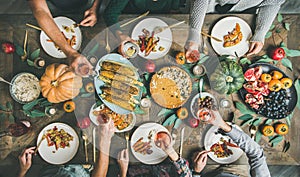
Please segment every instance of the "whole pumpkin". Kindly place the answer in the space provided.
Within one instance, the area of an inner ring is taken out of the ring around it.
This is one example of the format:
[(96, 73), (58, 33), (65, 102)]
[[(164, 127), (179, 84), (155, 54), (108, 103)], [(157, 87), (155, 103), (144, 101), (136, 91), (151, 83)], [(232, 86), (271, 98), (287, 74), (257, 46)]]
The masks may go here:
[(211, 76), (210, 79), (213, 89), (222, 94), (230, 94), (235, 92), (240, 89), (243, 85), (244, 81), (244, 77), (242, 67), (238, 65), (235, 61), (231, 60), (224, 60), (226, 61), (221, 61), (219, 65)]
[(63, 64), (51, 64), (46, 68), (45, 72), (41, 78), (40, 80), (40, 84), (43, 96), (48, 99), (49, 102), (53, 103), (57, 103), (65, 101), (73, 98), (77, 96), (79, 93), (82, 86), (82, 79), (81, 77), (76, 75), (73, 71), (70, 71), (67, 65)]

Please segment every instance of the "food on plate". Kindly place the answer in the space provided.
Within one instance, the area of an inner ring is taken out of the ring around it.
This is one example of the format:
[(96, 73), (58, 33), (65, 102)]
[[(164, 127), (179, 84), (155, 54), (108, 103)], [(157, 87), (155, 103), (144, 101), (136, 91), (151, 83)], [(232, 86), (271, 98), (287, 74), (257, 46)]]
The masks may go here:
[(119, 81), (110, 79), (102, 76), (99, 76), (100, 79), (104, 82), (105, 82), (105, 86), (110, 86), (112, 88), (120, 89), (124, 91), (126, 91), (133, 95), (138, 95), (139, 91), (139, 88), (138, 87), (134, 85), (130, 85), (124, 82)]
[(15, 45), (13, 43), (9, 42), (5, 42), (1, 44), (2, 47), (2, 51), (7, 54), (11, 54), (15, 52), (16, 48), (15, 50)]
[(100, 63), (101, 69), (101, 70), (105, 70), (114, 72), (127, 76), (131, 77), (135, 77), (136, 69), (127, 65), (111, 61), (104, 61)]
[(280, 60), (284, 58), (285, 56), (285, 52), (283, 48), (280, 47), (275, 49), (271, 52), (271, 58), (274, 60)]
[(112, 98), (117, 98), (123, 100), (127, 100), (133, 103), (138, 104), (139, 102), (135, 97), (134, 99), (134, 95), (130, 94), (130, 92), (124, 92), (123, 90), (111, 87), (110, 87), (103, 86), (99, 88), (102, 90), (102, 91), (104, 95), (111, 95), (114, 97)]
[[(74, 35), (71, 36), (71, 38), (66, 37), (66, 35), (62, 32), (61, 32), (65, 38), (66, 42), (67, 40), (68, 45), (72, 47), (76, 45), (77, 41), (76, 36)], [(56, 48), (60, 51), (61, 50), (58, 45), (54, 43), (55, 42), (50, 39), (45, 40), (48, 42), (53, 42), (55, 46), (55, 48)]]
[(125, 58), (132, 58), (136, 57), (139, 50), (139, 46), (136, 43), (132, 42), (127, 42), (124, 44), (123, 51), (120, 50), (121, 48), (119, 50), (121, 51), (119, 52), (123, 54), (127, 57)]
[(222, 137), (221, 137), (219, 142), (218, 142), (214, 144), (210, 147), (210, 151), (214, 153), (215, 156), (217, 156), (217, 158), (225, 158), (230, 156), (233, 155), (233, 151), (227, 147), (239, 148), (240, 147), (235, 144), (231, 143), (229, 139), (229, 141), (226, 140)]
[(101, 120), (99, 120), (102, 116), (100, 115), (104, 115), (107, 116), (108, 119), (112, 119), (114, 123), (114, 125), (118, 130), (122, 130), (126, 128), (132, 123), (133, 119), (133, 115), (131, 114), (125, 114), (123, 115), (116, 113), (108, 108), (109, 107), (104, 106), (102, 109), (98, 110), (93, 110), (93, 115), (98, 117), (97, 118), (98, 122), (101, 123)]
[(244, 75), (246, 82), (243, 86), (247, 93), (245, 96), (245, 102), (248, 104), (260, 114), (263, 114), (268, 117), (277, 119), (286, 117), (289, 113), (288, 108), (288, 103), (290, 102), (291, 98), (289, 94), (286, 90), (292, 86), (292, 80), (286, 77), (282, 79), (283, 73), (277, 70), (273, 70), (267, 73), (263, 73), (261, 65), (256, 67), (250, 68), (246, 71)]
[(118, 81), (127, 83), (133, 85), (137, 85), (142, 86), (143, 84), (134, 78), (131, 77), (127, 75), (123, 75), (115, 72), (105, 70), (101, 70), (100, 72), (100, 76), (102, 76), (113, 80), (117, 80)]
[(210, 77), (210, 79), (213, 89), (220, 93), (225, 94), (230, 94), (235, 92), (241, 88), (243, 87), (244, 79), (243, 71), (241, 66), (239, 65), (234, 61), (230, 60), (225, 60), (227, 61), (222, 61), (219, 66), (218, 66)]
[(58, 150), (60, 148), (70, 147), (70, 142), (73, 141), (73, 136), (71, 135), (63, 129), (60, 129), (60, 130), (55, 126), (51, 129), (47, 130), (45, 134), (43, 135), (44, 137), (42, 138), (46, 138), (48, 146), (51, 147), (51, 146), (55, 146), (55, 149)]
[(73, 112), (74, 111), (76, 107), (75, 102), (71, 101), (66, 101), (63, 105), (63, 110), (64, 108), (65, 112)]
[(14, 99), (19, 102), (26, 103), (30, 102), (38, 98), (40, 94), (41, 89), (38, 78), (34, 75), (30, 73), (20, 73), (13, 78), (12, 84), (10, 88), (11, 89), (11, 93)]
[(181, 106), (186, 102), (190, 95), (192, 90), (192, 82), (189, 75), (183, 70), (177, 67), (173, 66), (169, 67), (165, 67), (163, 68), (154, 75), (153, 76), (150, 82), (150, 90), (152, 97), (155, 101), (157, 103), (161, 106), (165, 107), (166, 108), (176, 108)]
[(275, 132), (279, 135), (286, 135), (288, 132), (289, 128), (287, 124), (283, 123), (276, 123), (275, 126)]
[(241, 31), (239, 23), (236, 23), (236, 25), (234, 29), (230, 32), (228, 32), (228, 34), (223, 36), (223, 41), (224, 39), (223, 46), (224, 47), (229, 47), (234, 46), (238, 44), (242, 41), (243, 37), (243, 35)]
[(193, 106), (193, 109), (196, 110), (203, 108), (214, 109), (216, 108), (215, 104), (216, 105), (214, 98), (213, 98), (209, 96), (204, 96), (206, 97), (197, 98)]
[(196, 117), (202, 121), (206, 122), (213, 118), (212, 114), (210, 110), (206, 108), (202, 108), (198, 110), (196, 115), (198, 116)]
[(149, 155), (153, 153), (153, 150), (151, 150), (152, 146), (150, 143), (150, 141), (146, 142), (143, 141), (143, 137), (142, 137), (136, 141), (132, 147), (134, 151), (140, 153), (144, 155)]
[(185, 53), (183, 52), (178, 52), (176, 55), (175, 59), (177, 64), (183, 65), (184, 63), (185, 65), (186, 60)]
[(136, 105), (136, 104), (129, 100), (123, 100), (113, 95), (112, 95), (105, 93), (106, 94), (101, 94), (100, 97), (109, 102), (121, 107), (121, 108), (131, 111), (133, 111)]
[(179, 108), (176, 112), (177, 117), (180, 119), (184, 119), (188, 117), (189, 113), (188, 114), (188, 109), (184, 107), (180, 107), (182, 108)]
[(261, 129), (262, 134), (265, 136), (270, 136), (274, 135), (274, 127), (271, 125), (263, 125), (263, 127)]
[(49, 65), (46, 69), (39, 82), (41, 87), (43, 97), (47, 98), (49, 102), (54, 103), (59, 103), (68, 100), (72, 99), (78, 95), (83, 84), (82, 83), (82, 79), (81, 77), (76, 75), (73, 71), (70, 71), (68, 65), (55, 63), (50, 65)]
[(140, 50), (141, 52), (145, 54), (145, 56), (147, 56), (152, 52), (162, 51), (166, 49), (162, 46), (158, 46), (159, 41), (160, 41), (159, 37), (156, 37), (154, 32), (151, 32), (144, 28), (142, 31), (143, 34), (138, 36), (140, 38), (137, 41), (138, 46), (139, 44)]
[(74, 25), (66, 26), (67, 25), (62, 25), (62, 27), (66, 32), (71, 33), (75, 33), (75, 29), (74, 28), (78, 27), (75, 23)]

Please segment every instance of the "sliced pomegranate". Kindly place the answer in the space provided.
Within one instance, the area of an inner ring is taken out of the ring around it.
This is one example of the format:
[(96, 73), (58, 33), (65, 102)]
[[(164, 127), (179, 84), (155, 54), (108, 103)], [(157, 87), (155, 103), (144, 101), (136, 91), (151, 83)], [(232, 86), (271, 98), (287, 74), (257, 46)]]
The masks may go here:
[(256, 79), (255, 74), (254, 76), (255, 70), (255, 68), (251, 68), (249, 69), (244, 73), (244, 77), (246, 81), (255, 81)]

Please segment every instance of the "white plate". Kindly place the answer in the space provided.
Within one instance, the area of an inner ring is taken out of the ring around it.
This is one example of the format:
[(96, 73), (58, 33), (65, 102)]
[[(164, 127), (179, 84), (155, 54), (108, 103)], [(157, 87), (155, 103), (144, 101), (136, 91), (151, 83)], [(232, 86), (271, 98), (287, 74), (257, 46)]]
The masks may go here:
[[(132, 135), (130, 143), (131, 150), (135, 157), (141, 162), (145, 164), (157, 164), (163, 161), (168, 155), (161, 149), (156, 146), (153, 140), (154, 139), (150, 140), (148, 138), (150, 131), (162, 131), (169, 132), (165, 127), (159, 124), (155, 123), (147, 123), (143, 124), (136, 129)], [(150, 144), (152, 146), (151, 149), (153, 152), (150, 154), (146, 154), (144, 155), (140, 153), (134, 151), (133, 146), (141, 137), (143, 137), (143, 141), (151, 141)]]
[[(138, 74), (137, 70), (129, 60), (118, 54), (111, 53), (113, 54), (108, 54), (104, 56), (100, 59), (99, 60), (95, 68), (96, 73), (98, 73), (94, 78), (94, 84), (96, 91), (96, 92), (103, 103), (107, 106), (113, 111), (119, 114), (128, 114), (132, 111), (127, 110), (107, 101), (100, 96), (98, 95), (102, 94), (102, 90), (99, 88), (105, 84), (102, 80), (98, 79), (99, 71), (101, 67), (100, 68), (100, 63), (104, 61), (112, 61), (127, 65), (135, 70), (136, 78), (139, 78), (139, 74)], [(141, 91), (140, 94), (138, 96), (138, 100), (140, 100), (141, 96)]]
[[(219, 133), (214, 133), (218, 131), (218, 127), (216, 126), (212, 126), (207, 132), (205, 136), (204, 143), (205, 148), (208, 152), (209, 151), (212, 145), (220, 141), (220, 138), (222, 137), (225, 139), (223, 140), (229, 141), (229, 139), (231, 143), (235, 144), (231, 139), (231, 138), (227, 136), (223, 136), (223, 135)], [(243, 152), (240, 148), (237, 148), (228, 146), (228, 149), (231, 149), (233, 153), (233, 154), (227, 157), (223, 158), (217, 158), (214, 154), (213, 152), (209, 152), (208, 155), (211, 159), (218, 163), (223, 164), (229, 164), (239, 159)], [(240, 127), (234, 124), (234, 125), (231, 126), (237, 127), (237, 128), (242, 131)]]
[[(195, 109), (194, 111), (193, 106), (199, 97), (199, 93), (195, 95), (192, 100), (190, 106), (190, 110), (194, 118), (198, 118), (197, 117), (195, 114)], [(201, 98), (205, 98), (207, 96), (211, 97), (214, 101), (215, 104), (213, 105), (217, 106), (217, 101), (215, 97), (211, 94), (207, 92), (201, 92)]]
[[(66, 17), (55, 17), (54, 20), (59, 29), (64, 33), (67, 38), (71, 38), (74, 34), (76, 37), (76, 45), (72, 46), (75, 50), (79, 50), (81, 45), (82, 40), (82, 36), (81, 31), (79, 27), (74, 28), (74, 32), (76, 33), (68, 32), (67, 32), (63, 29), (62, 25), (66, 26), (70, 26), (76, 23), (75, 21)], [(40, 42), (45, 52), (51, 56), (57, 58), (66, 58), (66, 56), (63, 52), (58, 50), (55, 46), (53, 42), (49, 42), (46, 40), (51, 39), (42, 31), (40, 35)]]
[(48, 146), (47, 141), (45, 138), (41, 143), (40, 147), (38, 149), (40, 156), (47, 162), (51, 164), (63, 164), (71, 160), (76, 154), (78, 149), (79, 143), (79, 139), (77, 134), (73, 128), (66, 124), (57, 122), (58, 123), (53, 123), (48, 125), (42, 129), (42, 130), (39, 134), (37, 140), (37, 144), (39, 143), (42, 138), (43, 134), (48, 130), (53, 129), (55, 125), (58, 129), (58, 130), (63, 129), (68, 133), (73, 136), (73, 141), (70, 141), (70, 147), (60, 148), (56, 151), (55, 146)]
[[(166, 48), (162, 51), (157, 50), (156, 52), (152, 52), (147, 56), (145, 56), (145, 52), (143, 52), (139, 51), (138, 55), (146, 59), (152, 59), (150, 60), (158, 59), (166, 55), (168, 52), (172, 44), (172, 33), (170, 29), (168, 28), (163, 31), (159, 33), (154, 35), (154, 37), (157, 39), (159, 36), (160, 40), (157, 45)], [(138, 23), (134, 28), (131, 35), (132, 39), (137, 40), (140, 38), (138, 36), (143, 34), (142, 30), (145, 28), (146, 29), (151, 33), (155, 27), (159, 26), (163, 27), (164, 26), (168, 26), (168, 24), (161, 20), (157, 18), (146, 18)]]
[[(97, 119), (97, 115), (96, 117), (93, 113), (94, 110), (98, 111), (104, 108), (105, 105), (103, 104), (97, 107), (96, 106), (96, 102), (91, 108), (89, 114), (89, 116), (91, 120), (94, 124), (98, 126), (99, 124), (98, 120)], [(130, 125), (124, 129), (122, 130), (120, 130), (116, 128), (115, 131), (116, 132), (120, 133), (121, 132), (125, 132), (131, 130), (134, 126), (136, 122), (136, 115), (132, 112), (133, 119)]]
[(250, 26), (242, 19), (238, 17), (234, 17), (230, 16), (232, 17), (226, 17), (217, 22), (214, 26), (212, 30), (211, 35), (220, 39), (223, 40), (223, 36), (227, 34), (232, 31), (235, 27), (236, 23), (240, 23), (241, 31), (243, 35), (243, 37), (242, 41), (238, 44), (234, 46), (230, 47), (223, 47), (223, 42), (218, 42), (214, 40), (211, 40), (212, 47), (213, 47), (216, 52), (220, 55), (227, 55), (236, 56), (235, 51), (239, 57), (242, 56), (248, 52), (249, 48), (249, 40), (252, 35), (252, 32)]

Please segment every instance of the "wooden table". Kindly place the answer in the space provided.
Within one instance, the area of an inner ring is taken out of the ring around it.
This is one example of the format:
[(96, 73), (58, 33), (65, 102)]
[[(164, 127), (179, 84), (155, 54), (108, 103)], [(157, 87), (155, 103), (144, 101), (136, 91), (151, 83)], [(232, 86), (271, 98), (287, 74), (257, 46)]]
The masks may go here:
[[(43, 127), (51, 122), (59, 121), (67, 123), (76, 129), (79, 134), (80, 130), (76, 126), (76, 121), (75, 116), (85, 116), (92, 103), (84, 98), (81, 99), (82, 103), (86, 103), (76, 111), (75, 115), (71, 113), (63, 113), (61, 104), (54, 105), (60, 110), (55, 117), (27, 118), (20, 110), (22, 105), (15, 103), (9, 95), (8, 85), (0, 82), (0, 104), (6, 104), (7, 101), (13, 103), (14, 107), (13, 115), (18, 119), (29, 119), (33, 125), (33, 129), (30, 133), (18, 138), (5, 137), (1, 139), (1, 146), (0, 159), (5, 159), (1, 164), (16, 164), (16, 158), (22, 149), (31, 145), (35, 145), (37, 135)], [(36, 24), (35, 19), (30, 15), (0, 15), (0, 40), (12, 41), (17, 44), (22, 45), (26, 28), (29, 32), (29, 45), (32, 50), (40, 48), (39, 36), (40, 32), (34, 29), (24, 27), (26, 23)], [(296, 127), (300, 125), (299, 119), (293, 118), (291, 130), (288, 136), (291, 142), (291, 149), (286, 153), (281, 152), (282, 144), (275, 148), (271, 148), (267, 146), (264, 148), (267, 159), (268, 165), (299, 165), (300, 161), (299, 146), (299, 132)], [(9, 81), (18, 72), (25, 71), (34, 73), (39, 77), (43, 74), (44, 70), (40, 70), (30, 67), (25, 63), (21, 61), (17, 55), (6, 55), (0, 52), (0, 75)], [(186, 128), (186, 134), (190, 135), (185, 138), (183, 157), (190, 157), (191, 152), (203, 148), (203, 136), (207, 126), (201, 126), (195, 129)], [(294, 43), (299, 47), (296, 37), (289, 37), (295, 35), (299, 38), (299, 16), (286, 15), (285, 19), (291, 22), (291, 32), (282, 32), (282, 36), (284, 40), (291, 48), (295, 48)], [(83, 39), (82, 46), (83, 53), (87, 52), (83, 49), (99, 32), (101, 33), (105, 27), (102, 19), (100, 19), (98, 24), (92, 28), (82, 28)], [(187, 26), (179, 26), (176, 30), (172, 30), (174, 39), (177, 43), (177, 50), (182, 50), (187, 36)], [(209, 32), (214, 24), (225, 15), (207, 15), (204, 23), (203, 30)], [(240, 113), (232, 106), (229, 111), (223, 112), (225, 120), (232, 120), (239, 124), (240, 122), (236, 118)], [(77, 155), (69, 163), (84, 163), (83, 143), (81, 143)], [(56, 62), (66, 63), (65, 59), (53, 59), (41, 49), (41, 56), (45, 58), (48, 64)], [(121, 138), (117, 141), (112, 143), (112, 152), (117, 152), (118, 149), (125, 147), (125, 140)], [(235, 14), (244, 19), (254, 30), (254, 15)], [(166, 18), (172, 18), (180, 21), (184, 20), (188, 23), (188, 15), (179, 15), (173, 14), (171, 15), (161, 15)], [(5, 113), (5, 117), (1, 118), (0, 130), (4, 129), (10, 123), (9, 116)], [(241, 165), (249, 163), (244, 155), (233, 164)], [(161, 108), (157, 106), (152, 106), (149, 115), (157, 114)], [(271, 39), (266, 41), (265, 46), (265, 50), (260, 53), (261, 56), (272, 43)], [(76, 21), (80, 21), (81, 16), (69, 15)], [(122, 15), (121, 20), (130, 18), (136, 16), (128, 15)], [(240, 100), (236, 94), (232, 94), (233, 101)], [(44, 163), (41, 158), (33, 162), (37, 164)], [(164, 117), (154, 120), (159, 123), (163, 122)], [(92, 159), (91, 143), (89, 146), (90, 158)], [(175, 147), (177, 150), (179, 137), (178, 135)], [(260, 144), (266, 144), (266, 140), (262, 139)], [(90, 135), (92, 127), (86, 130)], [(129, 31), (134, 24), (124, 30)], [(298, 115), (300, 110), (296, 110), (294, 115)], [(217, 164), (209, 160), (208, 164)], [(104, 40), (99, 46), (104, 47)], [(232, 117), (232, 110), (235, 114), (235, 118)], [(247, 127), (243, 130), (248, 133)], [(296, 64), (296, 58), (292, 61)], [(147, 120), (147, 116), (142, 118)], [(208, 40), (206, 39), (208, 45)], [(118, 136), (123, 137), (123, 135)]]

